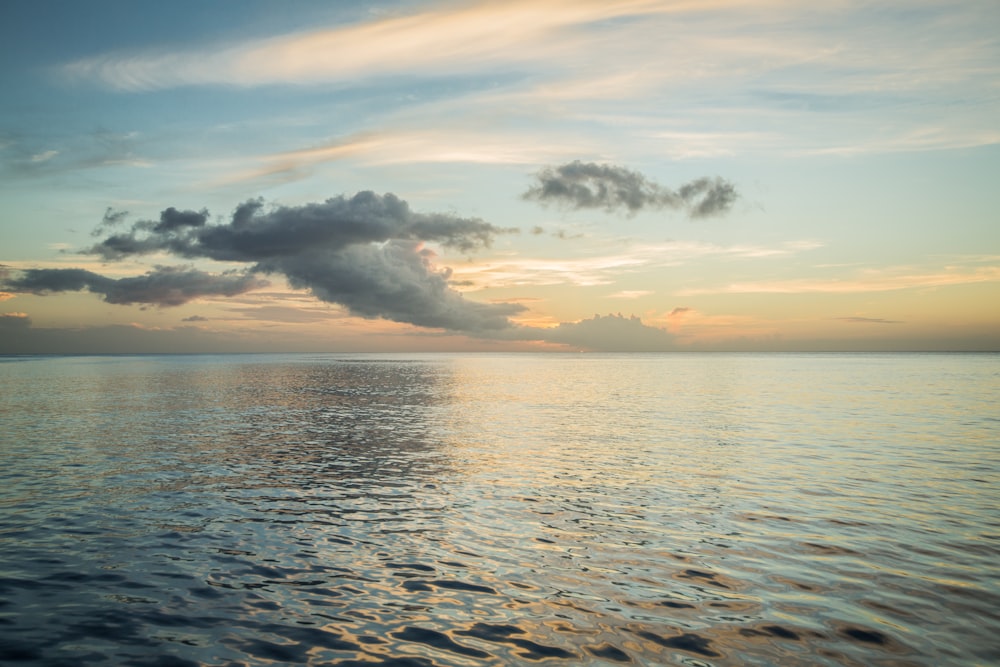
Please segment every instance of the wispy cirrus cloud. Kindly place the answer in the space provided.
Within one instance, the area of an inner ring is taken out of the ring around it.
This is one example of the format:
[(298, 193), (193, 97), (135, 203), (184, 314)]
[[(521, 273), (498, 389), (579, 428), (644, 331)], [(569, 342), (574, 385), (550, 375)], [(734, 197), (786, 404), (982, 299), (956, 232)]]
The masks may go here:
[(370, 166), (415, 163), (515, 164), (532, 165), (556, 159), (564, 159), (590, 147), (579, 140), (537, 136), (531, 133), (508, 133), (501, 131), (432, 127), (420, 129), (389, 129), (355, 134), (336, 141), (305, 148), (242, 158), (243, 165), (217, 180), (215, 184), (228, 184), (259, 180), (291, 181), (308, 176), (312, 170), (326, 163), (351, 160)]
[(623, 299), (636, 299), (653, 294), (655, 293), (651, 290), (624, 290), (608, 295), (608, 298)]
[[(594, 121), (617, 136), (605, 145), (611, 155), (626, 135), (653, 154), (686, 157), (777, 150), (786, 154), (851, 154), (929, 150), (997, 144), (993, 83), (1000, 74), (1000, 47), (984, 27), (1000, 16), (994, 2), (948, 3), (932, 0), (915, 7), (895, 2), (877, 10), (857, 1), (819, 7), (781, 0), (513, 0), (429, 5), (415, 12), (315, 30), (198, 46), (168, 44), (140, 51), (112, 52), (71, 62), (60, 71), (71, 79), (128, 91), (162, 90), (182, 86), (248, 87), (272, 85), (366, 85), (404, 75), (433, 80), (471, 78), (490, 85), (455, 86), (435, 99), (379, 110), (379, 114), (400, 111), (412, 128), (414, 117), (425, 113), (424, 126), (454, 129), (454, 117), (492, 117), (545, 119), (561, 123)], [(458, 144), (448, 150), (412, 149), (408, 154), (435, 161), (525, 161), (526, 150), (465, 150)], [(278, 162), (246, 170), (288, 178), (297, 176)], [(637, 122), (645, 126), (625, 132), (622, 128)]]
[(30, 157), (30, 161), (33, 163), (37, 163), (46, 162), (50, 160), (59, 154), (59, 150), (48, 150), (43, 152), (35, 154)]
[(686, 288), (673, 292), (679, 296), (689, 296), (705, 294), (750, 294), (755, 293), (788, 294), (822, 293), (827, 294), (842, 294), (942, 287), (957, 285), (1000, 281), (1000, 267), (960, 268), (951, 267), (941, 270), (915, 273), (889, 269), (868, 271), (858, 276), (843, 279), (833, 278), (807, 278), (767, 281), (732, 283), (716, 287), (696, 288)]
[(482, 260), (475, 263), (454, 267), (454, 280), (463, 282), (470, 288), (562, 285), (589, 286), (612, 284), (621, 275), (656, 267), (677, 266), (709, 258), (726, 259), (760, 259), (786, 256), (822, 247), (821, 243), (814, 241), (793, 241), (771, 246), (745, 245), (723, 245), (701, 242), (676, 241), (664, 243), (635, 245), (618, 253), (571, 258), (534, 258), (504, 257)]
[(39, 144), (38, 139), (33, 137), (17, 137), (0, 146), (0, 175), (16, 178), (37, 178), (81, 170), (121, 167), (149, 168), (153, 163), (139, 155), (139, 138), (136, 132), (117, 133), (99, 129), (95, 131), (46, 139), (46, 144), (57, 143), (58, 149)]
[(348, 80), (433, 68), (439, 72), (459, 73), (471, 71), (486, 63), (500, 62), (530, 64), (567, 48), (572, 41), (571, 28), (621, 17), (680, 10), (690, 3), (665, 3), (652, 0), (517, 0), (501, 3), (484, 2), (433, 9), (406, 16), (384, 18), (358, 24), (238, 42), (200, 50), (117, 53), (79, 60), (64, 67), (64, 73), (74, 78), (91, 79), (120, 90), (153, 90), (189, 85), (252, 86), (274, 84), (308, 84)]
[(454, 273), (454, 282), (464, 285), (471, 289), (481, 289), (485, 287), (511, 287), (561, 285), (589, 286), (611, 284), (616, 275), (648, 265), (648, 260), (637, 255), (622, 254), (597, 257), (561, 259), (534, 259), (506, 258), (483, 261), (457, 268)]

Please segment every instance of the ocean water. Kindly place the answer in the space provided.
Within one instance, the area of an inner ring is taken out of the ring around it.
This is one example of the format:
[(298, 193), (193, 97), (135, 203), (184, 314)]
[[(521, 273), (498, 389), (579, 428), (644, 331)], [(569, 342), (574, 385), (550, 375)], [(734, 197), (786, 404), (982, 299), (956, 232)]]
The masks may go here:
[(0, 358), (0, 665), (560, 665), (984, 665), (1000, 663), (1000, 354), (808, 355), (782, 354), (566, 355), (347, 355)]

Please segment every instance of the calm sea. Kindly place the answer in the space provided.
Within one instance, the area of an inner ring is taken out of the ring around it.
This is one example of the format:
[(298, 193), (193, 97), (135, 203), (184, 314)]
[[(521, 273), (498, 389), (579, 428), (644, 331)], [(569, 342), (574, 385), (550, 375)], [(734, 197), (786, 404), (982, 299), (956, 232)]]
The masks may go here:
[(989, 665), (1000, 660), (1000, 354), (804, 355), (776, 354), (568, 355), (347, 355), (0, 358), (0, 663), (40, 665), (509, 665)]

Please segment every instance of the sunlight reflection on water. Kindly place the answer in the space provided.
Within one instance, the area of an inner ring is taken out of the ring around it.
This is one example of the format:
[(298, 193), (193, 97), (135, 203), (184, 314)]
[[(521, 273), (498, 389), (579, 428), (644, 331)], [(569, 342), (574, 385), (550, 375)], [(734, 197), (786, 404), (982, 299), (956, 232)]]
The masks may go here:
[(331, 356), (61, 358), (0, 362), (5, 467), (0, 474), (0, 659), (38, 664), (519, 664), (546, 660), (585, 664), (971, 664), (998, 660), (997, 509), (1000, 355), (489, 355)]

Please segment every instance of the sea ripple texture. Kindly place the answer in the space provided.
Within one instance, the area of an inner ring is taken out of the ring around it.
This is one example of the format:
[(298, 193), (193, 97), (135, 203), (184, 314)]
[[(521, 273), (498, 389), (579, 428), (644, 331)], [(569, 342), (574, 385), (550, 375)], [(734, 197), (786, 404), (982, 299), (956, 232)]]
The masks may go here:
[(0, 665), (246, 666), (255, 665), (825, 665), (1000, 665), (1000, 354), (678, 354), (656, 355), (529, 354), (0, 357)]

